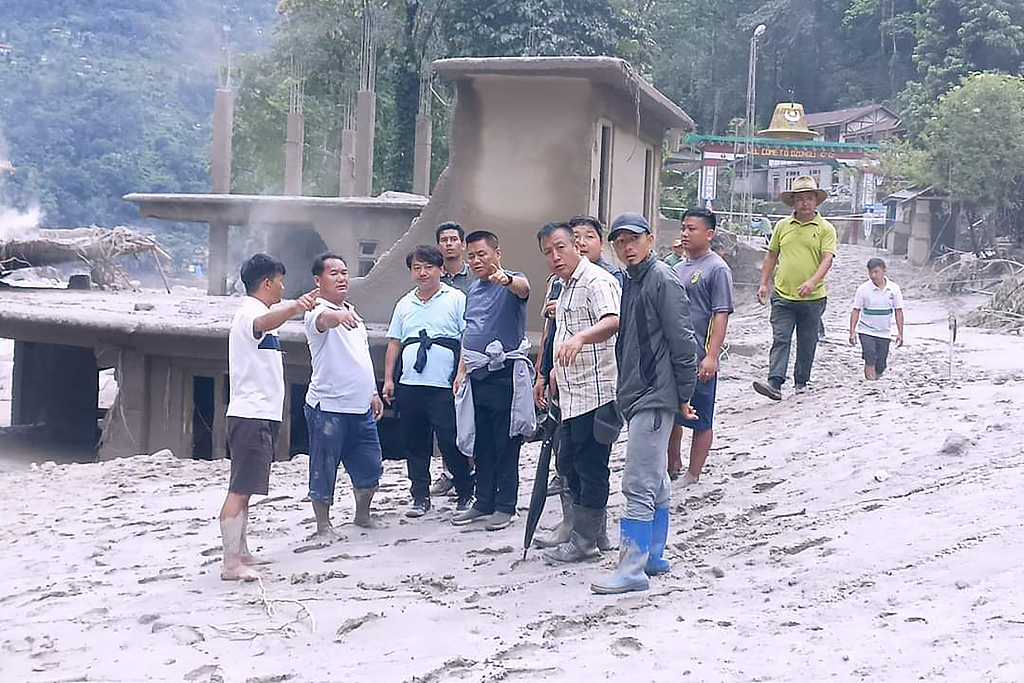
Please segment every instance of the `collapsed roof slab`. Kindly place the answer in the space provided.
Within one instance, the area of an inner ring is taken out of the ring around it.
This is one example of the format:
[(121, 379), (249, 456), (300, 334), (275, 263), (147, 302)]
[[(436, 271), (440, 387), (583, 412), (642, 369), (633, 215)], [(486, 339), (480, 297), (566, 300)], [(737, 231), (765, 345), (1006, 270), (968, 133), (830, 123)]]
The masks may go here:
[[(324, 197), (215, 194), (152, 194), (134, 193), (125, 196), (124, 200), (137, 204), (142, 216), (173, 221), (186, 221), (247, 227), (272, 227), (267, 250), (285, 263), (289, 276), (286, 280), (286, 295), (295, 296), (312, 288), (310, 265), (315, 255), (329, 250), (344, 257), (355, 275), (366, 256), (367, 264), (408, 230), (411, 223), (427, 203), (427, 197), (402, 193), (384, 193), (377, 197)], [(226, 261), (226, 248), (218, 255), (211, 244), (210, 264), (219, 258)], [(224, 263), (226, 271), (236, 273), (237, 266)], [(367, 244), (374, 251), (367, 256)]]
[[(205, 378), (212, 391), (209, 418), (212, 431), (213, 457), (223, 457), (226, 436), (224, 416), (229, 396), (228, 340), (231, 322), (241, 302), (240, 298), (150, 291), (121, 293), (4, 287), (0, 289), (0, 336), (16, 341), (15, 376), (24, 378), (13, 387), (15, 404), (39, 404), (36, 387), (52, 374), (47, 366), (88, 359), (92, 374), (102, 368), (114, 368), (119, 391), (113, 409), (108, 412), (99, 453), (101, 459), (169, 448), (180, 457), (192, 456), (196, 406), (193, 395), (197, 378)], [(293, 418), (301, 420), (301, 394), (310, 377), (310, 356), (301, 320), (289, 320), (278, 331), (285, 364), (285, 380), (291, 390), (286, 392), (284, 421), (277, 447), (279, 459), (294, 451), (289, 426)], [(81, 391), (75, 391), (78, 402), (56, 393), (51, 404), (76, 414), (60, 415), (60, 424), (84, 425), (96, 423), (95, 387), (79, 381)], [(372, 325), (368, 329), (374, 366), (383, 367), (386, 328)], [(18, 349), (38, 352), (40, 363), (24, 365), (33, 354), (17, 354)]]
[(344, 212), (366, 210), (391, 210), (418, 213), (427, 202), (427, 198), (416, 195), (404, 194), (376, 197), (325, 197), (212, 194), (132, 193), (124, 196), (123, 200), (136, 204), (142, 216), (172, 221), (195, 222), (223, 221), (232, 225), (243, 226), (254, 224), (289, 223), (312, 223), (327, 217), (337, 217)]

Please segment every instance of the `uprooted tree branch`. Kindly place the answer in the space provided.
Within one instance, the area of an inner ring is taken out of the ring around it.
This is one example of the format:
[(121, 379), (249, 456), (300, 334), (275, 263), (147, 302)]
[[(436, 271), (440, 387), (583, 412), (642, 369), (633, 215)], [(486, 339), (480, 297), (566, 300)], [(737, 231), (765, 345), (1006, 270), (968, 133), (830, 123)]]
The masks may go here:
[(1024, 328), (1024, 264), (1008, 256), (996, 255), (978, 257), (968, 253), (951, 251), (936, 261), (936, 270), (928, 285), (933, 290), (954, 294), (980, 294), (988, 297), (988, 301), (971, 314), (968, 320), (970, 324), (986, 327), (1003, 328)]
[(158, 270), (163, 274), (160, 258), (170, 260), (170, 256), (153, 236), (144, 235), (124, 226), (111, 228), (44, 229), (31, 231), (10, 239), (0, 239), (0, 279), (17, 269), (75, 263), (88, 265), (92, 279), (96, 284), (112, 288), (131, 288), (127, 277), (116, 261), (123, 256), (137, 256), (147, 253), (152, 254)]

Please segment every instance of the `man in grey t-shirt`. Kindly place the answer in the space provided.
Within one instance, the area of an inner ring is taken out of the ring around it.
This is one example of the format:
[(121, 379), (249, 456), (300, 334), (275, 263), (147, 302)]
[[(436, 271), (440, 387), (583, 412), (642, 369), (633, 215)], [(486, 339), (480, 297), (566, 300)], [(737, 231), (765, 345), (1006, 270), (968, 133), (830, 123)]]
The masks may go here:
[(684, 486), (696, 483), (709, 453), (713, 440), (713, 418), (717, 384), (718, 360), (725, 337), (729, 315), (733, 310), (731, 270), (722, 258), (710, 249), (716, 223), (716, 214), (702, 208), (686, 210), (683, 218), (681, 238), (686, 251), (686, 258), (673, 267), (686, 290), (689, 300), (690, 317), (698, 349), (698, 381), (691, 403), (698, 416), (698, 420), (686, 420), (678, 415), (669, 442), (669, 473), (674, 480), (682, 470), (681, 454), (682, 426), (693, 429), (688, 468), (683, 477)]

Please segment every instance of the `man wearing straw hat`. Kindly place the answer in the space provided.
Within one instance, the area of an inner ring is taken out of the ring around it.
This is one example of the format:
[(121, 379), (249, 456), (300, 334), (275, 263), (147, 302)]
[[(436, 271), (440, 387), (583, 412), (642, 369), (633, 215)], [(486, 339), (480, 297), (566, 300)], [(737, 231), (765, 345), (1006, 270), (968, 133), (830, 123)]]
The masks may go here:
[(782, 397), (781, 388), (786, 380), (793, 334), (795, 328), (797, 353), (794, 369), (794, 384), (797, 391), (804, 389), (809, 381), (818, 338), (819, 327), (826, 303), (825, 276), (832, 264), (836, 247), (836, 232), (832, 224), (821, 216), (817, 208), (828, 196), (810, 175), (795, 178), (791, 189), (780, 194), (783, 202), (794, 209), (793, 215), (779, 221), (774, 228), (762, 269), (757, 298), (763, 306), (769, 297), (769, 281), (774, 270), (774, 286), (770, 296), (773, 337), (767, 382), (754, 381), (753, 387), (756, 392), (778, 402)]
[(673, 267), (682, 261), (685, 253), (685, 249), (682, 238), (678, 237), (673, 240), (671, 247), (672, 251), (662, 259), (666, 264)]

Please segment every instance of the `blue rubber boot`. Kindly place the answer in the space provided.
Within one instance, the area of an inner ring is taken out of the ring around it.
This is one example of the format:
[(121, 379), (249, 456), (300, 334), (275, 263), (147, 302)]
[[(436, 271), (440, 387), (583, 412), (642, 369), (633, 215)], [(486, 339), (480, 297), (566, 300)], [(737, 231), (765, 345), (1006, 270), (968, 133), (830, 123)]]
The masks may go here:
[(645, 568), (646, 574), (651, 576), (666, 573), (671, 569), (671, 565), (663, 556), (667, 541), (669, 521), (669, 509), (656, 509), (652, 525), (652, 533), (649, 556)]
[(620, 523), (621, 536), (618, 567), (606, 579), (593, 583), (590, 587), (595, 594), (616, 594), (637, 591), (646, 591), (649, 587), (649, 580), (644, 571), (648, 559), (652, 535), (652, 522), (623, 518)]

